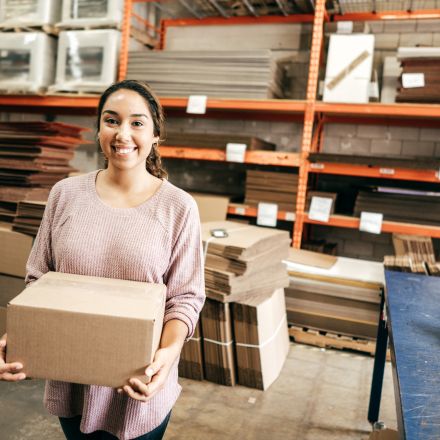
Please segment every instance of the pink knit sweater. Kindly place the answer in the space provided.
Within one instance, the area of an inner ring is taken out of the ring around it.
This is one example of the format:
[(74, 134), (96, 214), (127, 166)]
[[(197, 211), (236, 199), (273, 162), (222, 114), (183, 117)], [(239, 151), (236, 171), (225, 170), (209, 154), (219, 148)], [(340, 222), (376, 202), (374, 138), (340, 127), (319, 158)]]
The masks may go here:
[[(95, 183), (97, 171), (85, 175), (66, 179), (57, 183), (51, 191), (41, 226), (28, 261), (26, 283), (30, 283), (48, 271), (54, 271), (154, 283), (164, 283), (167, 287), (167, 298), (164, 322), (178, 318), (188, 326), (188, 338), (192, 335), (205, 298), (199, 215), (197, 206), (191, 197), (165, 180), (155, 194), (145, 202), (135, 208), (113, 208), (103, 203), (96, 192)], [(82, 414), (81, 431), (88, 433), (98, 430), (110, 432), (122, 440), (132, 439), (150, 431), (159, 425), (171, 409), (179, 395), (181, 388), (178, 382), (178, 360), (171, 370), (164, 388), (149, 401), (144, 403), (132, 399), (123, 393), (119, 395), (115, 389), (98, 386), (90, 386), (51, 381), (46, 383), (45, 406), (50, 413), (57, 416), (68, 417)]]

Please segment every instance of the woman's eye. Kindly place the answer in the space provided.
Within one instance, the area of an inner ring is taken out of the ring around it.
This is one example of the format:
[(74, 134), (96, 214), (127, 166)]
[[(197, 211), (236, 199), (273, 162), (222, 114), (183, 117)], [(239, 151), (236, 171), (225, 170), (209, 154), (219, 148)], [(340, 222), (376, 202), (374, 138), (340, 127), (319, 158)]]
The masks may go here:
[(105, 122), (112, 125), (117, 124), (117, 120), (113, 118), (107, 118), (106, 117)]
[(143, 126), (143, 123), (140, 121), (134, 121), (133, 124), (134, 126), (139, 127)]

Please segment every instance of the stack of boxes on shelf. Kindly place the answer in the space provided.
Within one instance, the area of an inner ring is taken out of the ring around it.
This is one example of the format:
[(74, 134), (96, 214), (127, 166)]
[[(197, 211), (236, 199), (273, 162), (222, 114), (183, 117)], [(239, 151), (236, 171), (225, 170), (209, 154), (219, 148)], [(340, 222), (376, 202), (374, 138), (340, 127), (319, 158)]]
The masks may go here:
[[(15, 0), (4, 0), (0, 14), (0, 27), (5, 31), (17, 29), (26, 31), (0, 33), (0, 63), (1, 67), (0, 86), (1, 91), (25, 92), (64, 91), (101, 92), (116, 79), (118, 60), (120, 33), (116, 28), (121, 24), (123, 8), (123, 0), (86, 0), (65, 0), (61, 2), (53, 0), (33, 0), (25, 3)], [(80, 28), (84, 30), (67, 30)]]
[(289, 344), (285, 308), (284, 289), (288, 284), (287, 272), (281, 261), (287, 256), (290, 240), (287, 232), (256, 227), (227, 221), (202, 223), (202, 234), (206, 260), (205, 269), (207, 300), (201, 314), (200, 331), (183, 351), (180, 370), (181, 375), (199, 380), (202, 375), (206, 380), (225, 385), (239, 384), (265, 390), (278, 376), (287, 354)]

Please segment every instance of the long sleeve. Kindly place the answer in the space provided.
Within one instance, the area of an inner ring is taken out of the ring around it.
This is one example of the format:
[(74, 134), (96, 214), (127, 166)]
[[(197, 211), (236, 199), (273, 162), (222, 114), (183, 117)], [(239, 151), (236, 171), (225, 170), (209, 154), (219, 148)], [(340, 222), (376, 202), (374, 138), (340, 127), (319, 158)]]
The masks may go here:
[(197, 206), (194, 201), (188, 211), (181, 230), (175, 243), (168, 268), (163, 280), (167, 286), (167, 297), (164, 323), (172, 319), (178, 319), (184, 322), (188, 327), (188, 339), (193, 335), (197, 321), (205, 300), (205, 293), (204, 274), (201, 239), (201, 233), (199, 216)]
[(26, 265), (26, 274), (25, 283), (27, 285), (39, 279), (46, 272), (55, 270), (54, 265), (52, 247), (52, 227), (55, 207), (58, 197), (58, 192), (55, 186), (51, 191), (45, 209), (42, 221)]

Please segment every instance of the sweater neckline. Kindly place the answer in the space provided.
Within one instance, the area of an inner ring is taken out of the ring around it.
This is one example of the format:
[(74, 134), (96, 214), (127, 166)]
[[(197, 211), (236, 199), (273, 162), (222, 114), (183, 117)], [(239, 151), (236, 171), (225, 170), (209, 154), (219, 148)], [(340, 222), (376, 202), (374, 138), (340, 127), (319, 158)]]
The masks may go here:
[(155, 203), (156, 200), (161, 194), (164, 190), (164, 188), (168, 182), (164, 179), (162, 183), (155, 193), (146, 200), (137, 206), (125, 208), (119, 208), (110, 206), (105, 203), (99, 196), (96, 189), (96, 181), (98, 173), (103, 169), (98, 169), (97, 171), (91, 172), (89, 176), (88, 189), (93, 199), (101, 209), (103, 209), (114, 214), (117, 214), (125, 216), (135, 215), (140, 210), (147, 208)]

